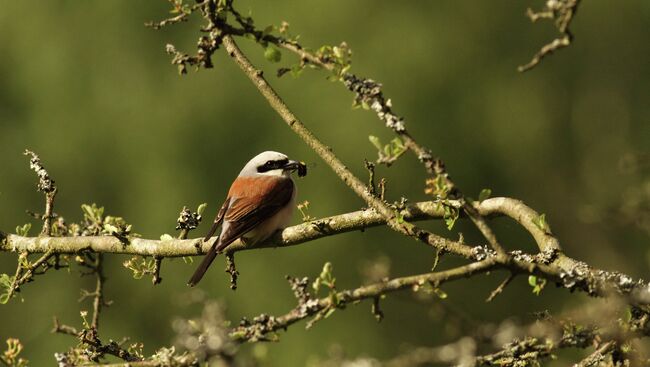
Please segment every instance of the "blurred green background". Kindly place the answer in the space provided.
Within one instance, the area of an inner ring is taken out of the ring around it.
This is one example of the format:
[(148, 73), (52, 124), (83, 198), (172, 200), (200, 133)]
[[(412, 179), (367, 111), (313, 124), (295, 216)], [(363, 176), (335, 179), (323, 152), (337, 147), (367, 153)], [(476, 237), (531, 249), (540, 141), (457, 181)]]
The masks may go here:
[[(637, 277), (649, 275), (649, 204), (650, 82), (649, 3), (645, 1), (591, 1), (583, 3), (573, 25), (575, 44), (547, 59), (530, 73), (518, 74), (515, 70), (556, 35), (551, 23), (530, 24), (524, 13), (527, 6), (540, 7), (543, 1), (402, 2), (388, 1), (237, 1), (240, 11), (250, 11), (260, 27), (287, 20), (304, 45), (314, 47), (346, 41), (354, 51), (352, 72), (381, 81), (398, 114), (404, 116), (411, 133), (445, 160), (450, 172), (463, 191), (475, 196), (486, 186), (496, 195), (520, 198), (544, 214), (568, 254), (603, 268), (620, 270)], [(80, 204), (96, 202), (109, 214), (123, 216), (145, 238), (173, 232), (179, 208), (209, 202), (206, 218), (211, 219), (242, 164), (262, 150), (275, 149), (311, 164), (310, 175), (299, 181), (299, 199), (311, 201), (309, 215), (325, 216), (359, 209), (365, 205), (280, 120), (237, 67), (221, 51), (214, 57), (215, 69), (180, 77), (163, 50), (167, 42), (192, 53), (198, 34), (196, 21), (156, 31), (144, 27), (143, 22), (164, 18), (170, 9), (166, 1), (3, 1), (0, 22), (0, 228), (7, 232), (30, 220), (24, 210), (42, 211), (42, 194), (35, 192), (35, 177), (22, 153), (26, 147), (38, 152), (60, 188), (55, 211), (71, 222), (81, 219)], [(481, 322), (531, 318), (531, 311), (562, 312), (590, 299), (549, 286), (537, 297), (522, 276), (491, 304), (483, 304), (485, 297), (506, 275), (499, 273), (444, 286), (448, 299), (417, 299), (407, 291), (384, 300), (385, 321), (376, 323), (366, 303), (351, 307), (305, 331), (302, 323), (281, 334), (281, 342), (256, 349), (269, 366), (302, 365), (326, 356), (332, 345), (339, 345), (351, 356), (392, 357), (410, 345), (435, 345), (456, 340)], [(252, 251), (238, 254), (239, 290), (231, 291), (220, 259), (200, 286), (211, 298), (224, 300), (230, 321), (260, 313), (281, 314), (296, 304), (283, 276), (317, 276), (323, 263), (331, 260), (340, 289), (361, 284), (364, 265), (383, 256), (390, 260), (391, 277), (426, 272), (433, 262), (432, 250), (383, 228), (332, 237), (288, 249)], [(300, 79), (274, 77), (274, 69), (297, 61), (286, 52), (279, 66), (264, 61), (262, 48), (243, 40), (239, 43), (297, 114), (358, 175), (364, 177), (363, 159), (377, 157), (367, 135), (377, 135), (385, 141), (393, 137), (372, 113), (351, 109), (352, 95), (318, 71), (306, 71)], [(102, 339), (127, 337), (144, 342), (147, 354), (169, 343), (173, 335), (170, 319), (196, 316), (201, 305), (186, 306), (186, 281), (195, 267), (179, 260), (163, 262), (162, 285), (152, 287), (150, 279), (134, 280), (121, 263), (127, 258), (107, 255), (106, 297), (116, 302), (102, 313)], [(53, 272), (24, 287), (20, 299), (0, 307), (0, 339), (20, 337), (34, 366), (54, 365), (53, 353), (76, 343), (71, 337), (49, 334), (53, 314), (68, 324), (79, 325), (79, 309), (90, 309), (89, 303), (77, 304), (80, 287), (92, 288), (93, 279), (80, 277), (75, 270)], [(387, 178), (389, 199), (425, 200), (423, 168), (408, 154), (391, 168), (378, 168), (378, 175)], [(507, 248), (533, 250), (531, 239), (511, 221), (494, 220), (498, 235)], [(482, 240), (471, 226), (462, 222), (451, 232), (433, 221), (422, 226), (456, 239), (460, 230), (469, 243)], [(0, 253), (0, 272), (14, 273), (16, 255)], [(445, 257), (441, 269), (458, 264), (459, 260)], [(205, 222), (193, 236), (208, 231)]]

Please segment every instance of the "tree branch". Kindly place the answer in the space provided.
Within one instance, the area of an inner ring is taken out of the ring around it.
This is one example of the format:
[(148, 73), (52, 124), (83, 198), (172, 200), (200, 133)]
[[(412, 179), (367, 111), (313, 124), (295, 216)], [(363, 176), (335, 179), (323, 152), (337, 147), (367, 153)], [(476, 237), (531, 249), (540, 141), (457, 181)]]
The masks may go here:
[[(626, 296), (631, 304), (650, 305), (650, 286), (643, 279), (636, 280), (626, 274), (593, 268), (587, 264), (569, 257), (559, 251), (559, 243), (547, 227), (541, 228), (533, 220), (541, 216), (519, 200), (498, 197), (484, 200), (475, 204), (476, 210), (484, 216), (505, 215), (517, 221), (531, 234), (540, 249), (540, 253), (534, 256), (518, 251), (509, 252), (505, 257), (497, 256), (498, 262), (517, 273), (536, 274), (570, 289), (578, 289), (595, 296), (606, 296), (612, 292)], [(199, 239), (183, 240), (178, 239), (158, 240), (130, 238), (126, 247), (121, 240), (113, 236), (41, 237), (25, 237), (0, 232), (0, 251), (12, 251), (36, 253), (51, 252), (55, 254), (72, 254), (87, 250), (102, 253), (128, 254), (144, 256), (175, 257), (201, 255), (209, 251), (212, 241), (203, 242)], [(265, 248), (294, 246), (324, 237), (386, 224), (386, 219), (374, 210), (368, 209), (316, 220), (284, 229), (268, 240), (252, 247), (236, 241), (227, 248), (228, 252)], [(398, 213), (406, 219), (412, 221), (444, 217), (443, 210), (437, 202), (422, 202), (410, 205)], [(480, 260), (496, 256), (484, 247), (462, 244), (472, 252), (472, 257)]]
[[(26, 237), (0, 232), (0, 251), (15, 252), (27, 251), (31, 253), (41, 253), (49, 251), (60, 254), (73, 254), (86, 250), (101, 253), (127, 254), (145, 256), (176, 257), (201, 255), (207, 253), (211, 245), (211, 241), (202, 243), (199, 238), (193, 239), (181, 239), (159, 240), (135, 238), (129, 238), (129, 242), (126, 246), (117, 238), (113, 236), (40, 237)], [(245, 245), (238, 240), (228, 247), (229, 252), (261, 248), (293, 246), (325, 237), (367, 228), (385, 225), (386, 221), (382, 215), (378, 214), (375, 210), (370, 209), (347, 213), (315, 220), (287, 228), (275, 235), (267, 241), (257, 244), (253, 247)], [(438, 203), (431, 201), (410, 204), (399, 213), (406, 219), (412, 221), (443, 218), (443, 211)]]
[(233, 329), (229, 335), (241, 342), (250, 341), (266, 340), (267, 334), (282, 330), (295, 323), (313, 316), (317, 317), (324, 311), (344, 307), (348, 304), (367, 299), (374, 299), (382, 295), (422, 285), (429, 283), (436, 287), (444, 283), (478, 274), (487, 272), (500, 266), (494, 257), (484, 260), (444, 271), (397, 278), (361, 287), (351, 290), (347, 290), (319, 299), (312, 299), (308, 297), (299, 301), (299, 305), (288, 313), (277, 317), (263, 315), (263, 317), (256, 318), (252, 324), (245, 324)]

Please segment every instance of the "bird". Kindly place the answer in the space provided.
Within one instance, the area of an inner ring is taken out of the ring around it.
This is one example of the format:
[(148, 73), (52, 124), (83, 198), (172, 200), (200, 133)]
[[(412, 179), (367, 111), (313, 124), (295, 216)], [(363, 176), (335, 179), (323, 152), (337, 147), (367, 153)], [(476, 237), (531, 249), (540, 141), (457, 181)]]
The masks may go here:
[(226, 199), (217, 214), (212, 226), (203, 241), (208, 242), (221, 224), (221, 232), (188, 282), (189, 286), (193, 287), (200, 281), (216, 256), (230, 244), (240, 238), (247, 246), (266, 240), (278, 230), (287, 226), (291, 220), (295, 205), (296, 186), (291, 176), (292, 172), (297, 171), (299, 178), (307, 175), (307, 167), (305, 163), (289, 159), (285, 154), (273, 151), (264, 151), (248, 161), (230, 187)]

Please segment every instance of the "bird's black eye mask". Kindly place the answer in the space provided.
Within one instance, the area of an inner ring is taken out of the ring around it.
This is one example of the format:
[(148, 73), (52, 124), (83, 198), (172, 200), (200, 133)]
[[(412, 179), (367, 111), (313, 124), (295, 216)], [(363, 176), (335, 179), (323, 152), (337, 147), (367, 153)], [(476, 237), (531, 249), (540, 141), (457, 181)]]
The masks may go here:
[(298, 176), (303, 177), (307, 175), (307, 165), (303, 162), (299, 162), (291, 161), (291, 162), (287, 159), (281, 159), (279, 160), (270, 160), (262, 165), (257, 167), (257, 172), (260, 173), (266, 172), (279, 169), (293, 169), (297, 170)]
[(257, 167), (257, 171), (260, 173), (278, 169), (282, 169), (289, 163), (288, 159), (281, 159), (279, 160), (270, 160), (265, 163), (262, 165)]

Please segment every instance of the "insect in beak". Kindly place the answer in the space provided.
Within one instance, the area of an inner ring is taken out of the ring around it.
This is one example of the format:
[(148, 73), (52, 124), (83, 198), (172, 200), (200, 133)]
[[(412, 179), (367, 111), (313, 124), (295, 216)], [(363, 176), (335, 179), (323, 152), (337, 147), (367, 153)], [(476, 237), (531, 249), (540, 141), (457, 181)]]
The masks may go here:
[(303, 177), (307, 175), (307, 166), (303, 161), (299, 162), (298, 171), (298, 175), (299, 177)]
[(299, 177), (303, 177), (307, 175), (307, 165), (303, 162), (294, 161), (292, 160), (287, 163), (283, 168), (289, 170), (297, 170), (297, 172)]

